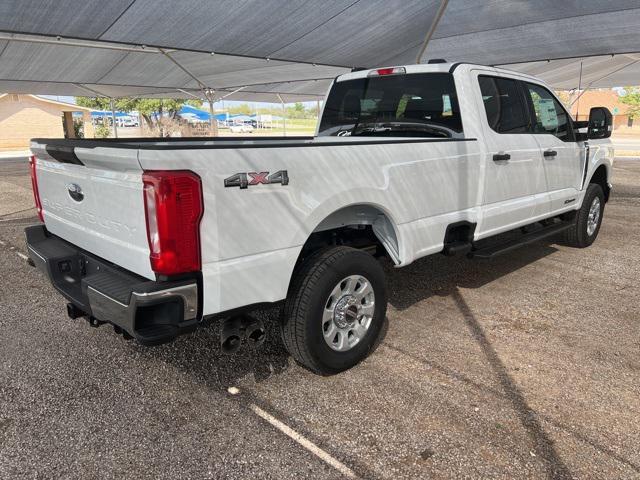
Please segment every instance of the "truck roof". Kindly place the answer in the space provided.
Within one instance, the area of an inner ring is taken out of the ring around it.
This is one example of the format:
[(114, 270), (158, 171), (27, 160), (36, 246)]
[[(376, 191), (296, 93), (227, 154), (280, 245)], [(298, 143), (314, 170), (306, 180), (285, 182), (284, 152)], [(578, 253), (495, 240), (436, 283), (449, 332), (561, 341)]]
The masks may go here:
[(538, 83), (546, 84), (545, 82), (538, 78), (525, 73), (498, 67), (462, 62), (443, 62), (441, 63), (436, 63), (414, 64), (380, 67), (368, 69), (363, 69), (344, 74), (337, 77), (335, 81), (338, 82), (362, 78), (366, 78), (370, 72), (383, 68), (391, 68), (400, 67), (406, 69), (406, 74), (438, 72), (447, 72), (451, 73), (459, 67), (469, 70), (477, 68), (492, 70), (496, 73), (501, 74), (515, 75), (522, 78), (532, 80)]

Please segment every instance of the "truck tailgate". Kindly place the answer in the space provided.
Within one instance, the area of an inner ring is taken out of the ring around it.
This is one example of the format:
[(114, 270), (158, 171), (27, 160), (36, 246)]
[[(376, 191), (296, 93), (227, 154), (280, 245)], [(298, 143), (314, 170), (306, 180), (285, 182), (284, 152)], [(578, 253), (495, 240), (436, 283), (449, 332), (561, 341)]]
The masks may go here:
[(48, 145), (35, 142), (30, 146), (36, 158), (36, 172), (38, 188), (46, 227), (49, 232), (108, 261), (119, 265), (146, 278), (155, 279), (149, 260), (149, 248), (147, 236), (143, 193), (142, 170), (137, 159), (137, 149), (111, 148), (76, 148), (66, 152)]

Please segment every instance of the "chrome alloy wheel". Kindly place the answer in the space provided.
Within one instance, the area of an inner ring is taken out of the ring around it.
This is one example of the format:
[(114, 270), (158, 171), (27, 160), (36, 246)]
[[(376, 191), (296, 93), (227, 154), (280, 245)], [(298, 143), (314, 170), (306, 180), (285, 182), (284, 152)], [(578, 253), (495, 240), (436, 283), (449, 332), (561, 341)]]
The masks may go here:
[(595, 197), (590, 207), (587, 220), (587, 233), (590, 237), (594, 234), (598, 226), (600, 217), (601, 204), (599, 198)]
[(334, 288), (326, 301), (322, 319), (322, 330), (325, 341), (330, 348), (336, 351), (343, 352), (350, 350), (364, 338), (371, 324), (375, 308), (375, 295), (370, 282), (364, 277), (360, 275), (351, 275), (340, 281)]

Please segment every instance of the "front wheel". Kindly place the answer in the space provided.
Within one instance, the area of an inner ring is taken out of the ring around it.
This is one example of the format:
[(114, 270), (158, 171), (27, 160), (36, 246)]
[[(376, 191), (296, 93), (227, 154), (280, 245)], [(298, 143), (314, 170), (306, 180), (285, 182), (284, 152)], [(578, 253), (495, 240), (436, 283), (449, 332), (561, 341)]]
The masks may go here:
[(605, 202), (603, 190), (600, 185), (593, 184), (588, 185), (581, 208), (577, 211), (574, 225), (566, 233), (566, 241), (569, 245), (580, 248), (588, 247), (594, 242), (599, 232), (602, 220)]
[(316, 373), (325, 375), (337, 373), (355, 365), (367, 356), (379, 335), (385, 318), (387, 302), (384, 275), (381, 265), (370, 254), (353, 248), (340, 246), (318, 252), (305, 260), (294, 275), (285, 304), (282, 326), (282, 335), (285, 346), (296, 361)]

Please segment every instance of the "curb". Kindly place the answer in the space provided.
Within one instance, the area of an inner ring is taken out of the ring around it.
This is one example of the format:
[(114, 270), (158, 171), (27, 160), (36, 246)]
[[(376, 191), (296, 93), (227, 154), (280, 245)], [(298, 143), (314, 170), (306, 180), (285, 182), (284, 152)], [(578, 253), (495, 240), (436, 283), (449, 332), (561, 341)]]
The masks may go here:
[(0, 152), (0, 161), (5, 160), (13, 160), (23, 158), (27, 158), (32, 155), (31, 154), (31, 153), (28, 149), (24, 151), (18, 151)]

